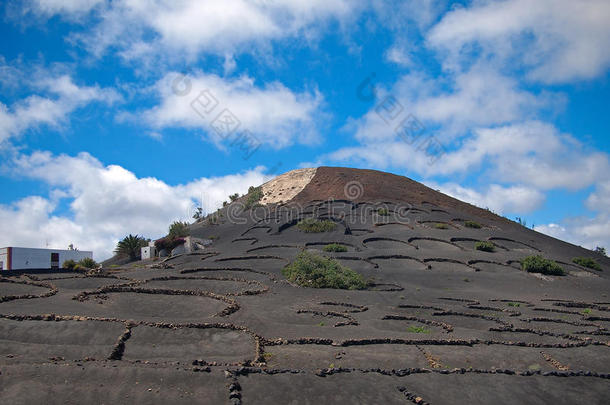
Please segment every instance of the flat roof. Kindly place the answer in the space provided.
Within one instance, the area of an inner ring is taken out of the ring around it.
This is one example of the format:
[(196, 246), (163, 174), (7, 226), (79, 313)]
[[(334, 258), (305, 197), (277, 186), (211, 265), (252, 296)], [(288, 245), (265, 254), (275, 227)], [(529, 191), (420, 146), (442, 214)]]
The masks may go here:
[(92, 251), (84, 250), (75, 250), (65, 249), (45, 248), (26, 247), (8, 246), (6, 247), (0, 247), (0, 249), (5, 249), (9, 248), (16, 249), (23, 249), (40, 250), (59, 251), (72, 252), (76, 251), (79, 252), (88, 253), (92, 253)]

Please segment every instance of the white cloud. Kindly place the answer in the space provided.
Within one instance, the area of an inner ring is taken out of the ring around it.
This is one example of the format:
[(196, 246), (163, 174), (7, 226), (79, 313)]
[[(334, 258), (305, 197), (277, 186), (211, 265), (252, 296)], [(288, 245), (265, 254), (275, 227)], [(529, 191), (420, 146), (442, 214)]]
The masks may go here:
[(594, 249), (599, 246), (607, 249), (610, 245), (610, 218), (606, 215), (593, 218), (584, 217), (574, 218), (568, 218), (564, 220), (559, 224), (551, 223), (551, 224), (536, 226), (535, 230), (553, 237), (590, 249)]
[(31, 10), (38, 13), (50, 16), (58, 14), (62, 14), (71, 17), (88, 13), (97, 6), (105, 2), (105, 0), (32, 0), (25, 3), (25, 11)]
[(536, 210), (544, 203), (545, 199), (544, 194), (533, 188), (519, 185), (506, 187), (496, 184), (491, 184), (482, 192), (461, 186), (455, 183), (447, 183), (438, 185), (434, 183), (428, 185), (429, 187), (440, 190), (442, 192), (453, 197), (480, 207), (489, 209), (501, 215), (508, 213), (529, 213)]
[[(434, 134), (446, 143), (466, 134), (472, 129), (478, 127), (503, 124), (535, 117), (539, 111), (546, 109), (560, 109), (565, 101), (561, 95), (544, 93), (536, 94), (520, 89), (517, 80), (500, 74), (487, 66), (478, 65), (472, 67), (468, 72), (457, 74), (449, 80), (443, 79), (434, 79), (420, 72), (415, 72), (403, 75), (389, 91), (379, 89), (377, 103), (367, 114), (351, 123), (350, 127), (355, 133), (355, 138), (364, 143), (398, 139), (395, 130), (403, 119), (411, 115), (423, 124), (428, 135)], [(398, 116), (394, 119), (385, 121), (377, 111), (384, 108), (389, 97), (398, 101), (395, 110)], [(433, 129), (441, 127), (441, 131)]]
[(610, 3), (606, 0), (507, 0), (503, 1), (479, 1), (466, 8), (459, 8), (447, 14), (428, 34), (428, 41), (431, 46), (443, 51), (448, 56), (444, 62), (446, 67), (459, 70), (459, 66), (471, 60), (473, 56), (488, 60), (493, 57), (499, 65), (507, 66), (511, 65), (524, 66), (532, 79), (547, 83), (555, 83), (594, 78), (603, 74), (610, 66), (610, 24)]
[[(19, 175), (43, 181), (51, 187), (50, 198), (31, 196), (9, 205), (0, 205), (0, 221), (5, 229), (12, 229), (0, 235), (0, 246), (18, 245), (44, 247), (47, 241), (51, 247), (65, 247), (72, 243), (84, 250), (93, 250), (97, 259), (104, 259), (110, 256), (118, 240), (129, 233), (136, 233), (153, 238), (164, 236), (168, 226), (173, 220), (190, 220), (195, 206), (202, 205), (205, 211), (212, 212), (231, 193), (245, 193), (249, 186), (262, 184), (268, 178), (261, 167), (234, 175), (196, 179), (186, 184), (171, 186), (155, 178), (138, 178), (131, 172), (119, 166), (113, 165), (106, 166), (85, 152), (74, 157), (63, 155), (56, 156), (46, 152), (38, 152), (30, 155), (22, 155), (13, 162), (13, 171)], [(69, 213), (54, 214), (61, 199), (69, 199)]]
[[(161, 100), (159, 105), (142, 113), (145, 120), (155, 128), (174, 127), (192, 128), (205, 130), (212, 141), (218, 144), (222, 143), (224, 137), (212, 128), (213, 121), (224, 109), (228, 109), (240, 122), (237, 132), (248, 130), (254, 135), (255, 142), (266, 143), (275, 148), (280, 148), (288, 146), (296, 141), (303, 144), (314, 144), (320, 139), (315, 125), (319, 118), (319, 109), (323, 97), (317, 92), (295, 93), (279, 82), (268, 83), (263, 87), (257, 87), (252, 78), (245, 76), (233, 79), (225, 79), (212, 74), (197, 73), (180, 79), (180, 73), (169, 73), (154, 86)], [(212, 103), (217, 106), (210, 112), (198, 104), (193, 109), (192, 102), (196, 98), (204, 104)], [(201, 95), (205, 89), (210, 92)], [(182, 88), (188, 94), (181, 93)]]
[(110, 104), (117, 102), (122, 97), (113, 89), (96, 86), (77, 86), (69, 75), (63, 75), (58, 77), (42, 76), (34, 80), (32, 85), (40, 91), (50, 94), (48, 96), (32, 95), (22, 100), (16, 101), (10, 107), (0, 102), (0, 144), (4, 142), (11, 137), (17, 137), (27, 130), (44, 125), (56, 128), (65, 123), (70, 113), (79, 108), (93, 102), (99, 102)]
[[(126, 59), (135, 59), (155, 55), (160, 56), (170, 54), (175, 57), (191, 59), (204, 52), (222, 55), (239, 51), (252, 51), (251, 46), (266, 47), (270, 41), (293, 37), (310, 37), (315, 34), (316, 27), (331, 21), (343, 21), (352, 15), (359, 5), (345, 0), (186, 0), (179, 1), (163, 0), (117, 0), (104, 2), (104, 6), (96, 8), (95, 21), (100, 21), (93, 28), (77, 36), (95, 55), (101, 55), (109, 48), (117, 49)], [(69, 13), (68, 6), (41, 6), (48, 14), (55, 13), (64, 14)]]
[[(537, 121), (530, 121), (521, 123), (496, 127), (475, 129), (456, 149), (450, 150), (439, 142), (429, 149), (423, 140), (433, 140), (432, 133), (425, 133), (412, 145), (398, 139), (371, 141), (365, 137), (362, 145), (340, 149), (325, 156), (332, 161), (355, 162), (382, 168), (395, 167), (412, 170), (425, 176), (467, 174), (477, 171), (484, 171), (485, 177), (493, 181), (522, 184), (542, 190), (558, 189), (579, 190), (594, 185), (603, 180), (610, 169), (610, 162), (607, 154), (591, 150), (570, 135), (560, 133), (553, 125)], [(369, 125), (368, 131), (373, 134), (378, 134), (374, 126)], [(378, 127), (383, 127), (386, 123), (378, 122)]]
[(522, 123), (493, 128), (478, 129), (474, 131), (475, 136), (469, 139), (457, 150), (444, 156), (441, 164), (435, 167), (442, 173), (467, 172), (479, 167), (484, 163), (490, 164), (494, 178), (507, 182), (520, 182), (542, 189), (553, 189), (562, 188), (573, 190), (585, 188), (601, 180), (610, 168), (608, 157), (605, 153), (591, 151), (570, 135), (562, 134), (552, 125), (537, 121)]
[(372, 9), (377, 13), (379, 19), (385, 27), (392, 29), (399, 32), (404, 35), (408, 35), (410, 30), (417, 28), (420, 32), (429, 28), (447, 8), (447, 0), (380, 0), (371, 0)]
[(410, 67), (414, 65), (411, 55), (409, 55), (407, 50), (398, 46), (394, 46), (387, 50), (384, 56), (388, 61), (394, 63), (403, 67)]
[[(536, 230), (571, 242), (592, 249), (599, 246), (610, 248), (610, 182), (606, 179), (597, 184), (596, 188), (586, 200), (586, 206), (596, 214), (592, 217), (569, 217), (565, 219), (558, 224), (549, 224), (536, 227)], [(602, 175), (608, 174), (607, 171)]]

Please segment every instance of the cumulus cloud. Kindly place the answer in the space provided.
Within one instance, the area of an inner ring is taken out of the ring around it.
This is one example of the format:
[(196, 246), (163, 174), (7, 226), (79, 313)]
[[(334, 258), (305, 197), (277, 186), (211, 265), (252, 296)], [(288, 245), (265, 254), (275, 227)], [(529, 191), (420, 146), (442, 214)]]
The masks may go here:
[(30, 8), (50, 14), (70, 15), (74, 10), (95, 10), (96, 26), (76, 36), (94, 54), (101, 55), (109, 48), (117, 49), (127, 59), (170, 53), (174, 56), (194, 57), (203, 52), (214, 53), (221, 55), (238, 50), (250, 51), (247, 46), (256, 45), (265, 46), (271, 41), (290, 37), (314, 35), (315, 26), (334, 20), (342, 21), (352, 15), (358, 6), (346, 0), (275, 0), (271, 1), (257, 0), (253, 1), (245, 0), (188, 0), (180, 1), (158, 0), (129, 0), (103, 1), (103, 5), (93, 8), (99, 1), (91, 0), (84, 2), (63, 2), (39, 0), (31, 4)]
[(564, 239), (591, 249), (600, 246), (610, 249), (610, 183), (607, 179), (598, 183), (595, 189), (586, 200), (586, 206), (595, 213), (593, 216), (569, 217), (558, 223), (554, 223), (537, 226), (536, 230), (558, 238)]
[(442, 175), (464, 175), (477, 171), (485, 171), (485, 175), (493, 181), (519, 183), (542, 190), (558, 189), (579, 190), (594, 185), (603, 180), (610, 169), (608, 154), (591, 150), (569, 134), (562, 134), (551, 124), (538, 121), (528, 121), (520, 123), (495, 127), (474, 129), (471, 134), (456, 148), (449, 150), (439, 141), (429, 148), (425, 140), (437, 139), (430, 134), (424, 133), (418, 141), (410, 143), (398, 140), (370, 143), (365, 139), (364, 145), (340, 149), (326, 156), (329, 160), (358, 162), (384, 168), (397, 167), (412, 170), (425, 176)]
[(561, 134), (553, 125), (537, 121), (528, 122), (492, 128), (475, 129), (473, 137), (469, 139), (457, 150), (444, 156), (441, 164), (435, 166), (439, 172), (445, 174), (468, 171), (480, 167), (484, 162), (489, 164), (495, 178), (511, 182), (521, 182), (542, 189), (555, 189), (560, 188), (575, 190), (585, 188), (601, 180), (610, 169), (610, 165), (607, 154), (590, 150), (575, 138), (567, 134)]
[[(177, 73), (169, 73), (155, 84), (154, 88), (160, 98), (160, 104), (142, 113), (145, 121), (155, 128), (178, 127), (205, 130), (210, 140), (218, 144), (230, 137), (229, 133), (240, 133), (246, 130), (253, 134), (252, 143), (266, 143), (275, 148), (285, 147), (295, 142), (311, 145), (320, 139), (315, 125), (319, 118), (322, 97), (317, 91), (309, 92), (295, 93), (279, 82), (268, 83), (263, 87), (256, 86), (253, 79), (247, 76), (243, 76), (233, 79), (225, 79), (215, 75), (198, 72), (187, 77)], [(219, 122), (228, 116), (232, 118), (234, 124), (225, 126)], [(219, 115), (226, 110), (230, 111), (218, 119)]]
[(461, 186), (455, 183), (446, 183), (438, 185), (433, 183), (428, 186), (453, 197), (480, 207), (489, 209), (501, 215), (509, 213), (528, 213), (537, 209), (544, 203), (545, 199), (544, 194), (533, 188), (519, 185), (506, 187), (496, 184), (489, 184), (483, 191), (479, 191)]
[(24, 11), (26, 12), (31, 11), (35, 13), (50, 16), (58, 14), (64, 15), (68, 17), (72, 17), (82, 15), (87, 13), (97, 6), (105, 2), (105, 0), (32, 0), (24, 2)]
[(610, 66), (610, 55), (607, 51), (610, 47), (610, 3), (605, 0), (584, 0), (580, 1), (564, 0), (507, 0), (503, 1), (477, 1), (468, 7), (456, 9), (444, 15), (441, 21), (429, 31), (427, 38), (430, 45), (448, 56), (444, 61), (445, 67), (459, 70), (461, 65), (472, 60), (473, 56), (488, 60), (492, 59), (504, 66), (514, 64), (525, 67), (531, 79), (547, 83), (557, 83), (591, 79), (602, 75)]
[(66, 122), (67, 118), (75, 110), (93, 102), (112, 104), (121, 99), (120, 95), (113, 89), (96, 86), (78, 86), (68, 74), (59, 76), (41, 76), (32, 82), (32, 86), (46, 95), (43, 96), (36, 94), (15, 102), (10, 107), (0, 102), (0, 145), (11, 137), (17, 137), (27, 130), (45, 125), (53, 128), (57, 128)]
[[(54, 155), (48, 152), (37, 152), (30, 155), (20, 155), (12, 164), (12, 171), (18, 175), (42, 181), (52, 189), (48, 197), (30, 196), (9, 205), (0, 205), (0, 221), (5, 229), (11, 229), (10, 233), (0, 234), (0, 246), (20, 245), (44, 247), (47, 242), (51, 247), (63, 248), (72, 243), (84, 250), (93, 250), (97, 259), (104, 259), (110, 256), (118, 240), (131, 232), (153, 238), (164, 236), (168, 226), (173, 220), (190, 220), (196, 206), (201, 206), (207, 212), (213, 211), (232, 193), (245, 193), (249, 186), (261, 184), (269, 178), (261, 167), (233, 175), (196, 179), (186, 184), (171, 186), (158, 179), (148, 177), (139, 178), (133, 173), (117, 165), (104, 165), (90, 154), (82, 153), (76, 156)], [(69, 212), (57, 212), (58, 206), (65, 199), (69, 204)]]

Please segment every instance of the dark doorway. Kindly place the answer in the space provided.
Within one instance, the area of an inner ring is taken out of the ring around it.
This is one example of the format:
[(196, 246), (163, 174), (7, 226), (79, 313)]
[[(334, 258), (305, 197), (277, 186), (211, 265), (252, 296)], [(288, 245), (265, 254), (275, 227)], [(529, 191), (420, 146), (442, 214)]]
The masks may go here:
[(59, 253), (51, 253), (51, 269), (54, 270), (58, 270), (59, 268)]

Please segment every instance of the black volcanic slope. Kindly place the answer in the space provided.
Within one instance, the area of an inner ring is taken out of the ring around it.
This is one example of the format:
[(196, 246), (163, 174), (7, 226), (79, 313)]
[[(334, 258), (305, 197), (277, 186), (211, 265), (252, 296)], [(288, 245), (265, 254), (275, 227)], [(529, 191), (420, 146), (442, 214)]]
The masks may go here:
[[(92, 276), (71, 273), (0, 277), (0, 397), (3, 403), (155, 403), (265, 404), (380, 403), (483, 404), (548, 403), (557, 404), (610, 403), (610, 261), (591, 252), (532, 231), (489, 212), (448, 197), (402, 177), (371, 171), (322, 167), (291, 201), (241, 212), (239, 201), (223, 209), (218, 224), (202, 222), (191, 227), (193, 236), (214, 239), (213, 245), (205, 250), (161, 260), (142, 262)], [(280, 271), (303, 249), (331, 256), (372, 281), (366, 291), (300, 288), (287, 282)], [(521, 271), (519, 261), (533, 254), (556, 260), (566, 272), (566, 276), (547, 276)], [(337, 222), (334, 232), (304, 233), (295, 225), (300, 219), (314, 217)], [(603, 271), (590, 270), (571, 263), (575, 256), (596, 257)], [(324, 253), (322, 248), (333, 241), (347, 246), (348, 252)], [(493, 254), (473, 249), (476, 241), (490, 241), (496, 246)], [(481, 229), (466, 227), (466, 221), (476, 221)]]

